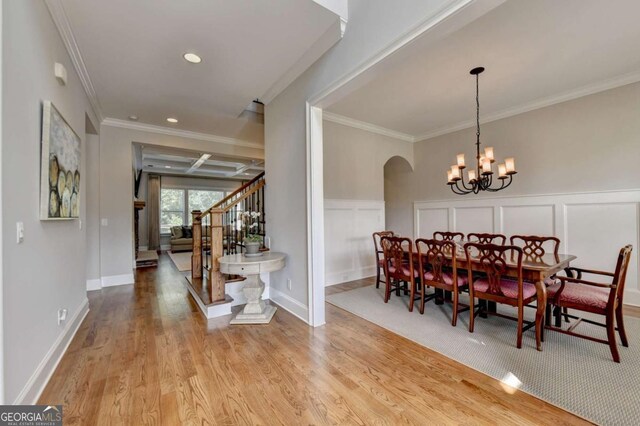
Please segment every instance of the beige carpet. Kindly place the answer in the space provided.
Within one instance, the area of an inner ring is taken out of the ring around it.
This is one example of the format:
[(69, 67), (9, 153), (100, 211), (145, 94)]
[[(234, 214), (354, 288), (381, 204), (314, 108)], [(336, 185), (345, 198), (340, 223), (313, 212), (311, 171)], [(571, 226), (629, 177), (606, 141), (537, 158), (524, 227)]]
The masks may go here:
[(180, 272), (189, 271), (191, 270), (191, 259), (192, 253), (191, 251), (187, 252), (176, 252), (176, 253), (169, 251), (168, 254), (171, 259), (176, 267)]
[[(398, 297), (393, 294), (388, 304), (383, 303), (383, 290), (370, 286), (327, 296), (327, 302), (346, 310), (503, 382), (599, 424), (606, 425), (638, 425), (640, 417), (640, 319), (626, 316), (625, 321), (630, 348), (619, 346), (621, 363), (617, 364), (612, 361), (608, 346), (554, 332), (547, 332), (542, 353), (536, 350), (533, 330), (525, 331), (522, 349), (516, 349), (516, 327), (514, 322), (499, 317), (477, 318), (474, 333), (468, 333), (468, 311), (459, 315), (457, 328), (450, 325), (451, 308), (450, 304), (437, 306), (431, 301), (426, 306), (424, 316), (416, 310), (410, 314), (407, 308), (408, 296)], [(582, 323), (577, 330), (600, 337), (606, 337), (604, 329)], [(499, 305), (499, 310), (512, 314), (512, 310)], [(527, 317), (531, 316), (533, 309), (527, 309)]]

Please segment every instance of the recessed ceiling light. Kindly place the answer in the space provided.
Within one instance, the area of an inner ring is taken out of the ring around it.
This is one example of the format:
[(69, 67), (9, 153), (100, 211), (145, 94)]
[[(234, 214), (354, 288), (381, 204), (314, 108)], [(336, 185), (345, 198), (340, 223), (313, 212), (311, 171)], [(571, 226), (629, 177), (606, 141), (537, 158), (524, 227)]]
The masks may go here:
[(175, 118), (170, 117), (166, 119), (167, 122), (172, 123), (178, 123), (178, 120)]
[(169, 165), (165, 165), (165, 169), (166, 168), (168, 169), (172, 167)]
[(194, 53), (188, 52), (189, 53), (185, 53), (183, 56), (185, 60), (191, 63), (197, 64), (201, 62), (202, 61), (201, 57)]
[(129, 120), (134, 121), (138, 121), (138, 116), (134, 115), (130, 115), (128, 118)]

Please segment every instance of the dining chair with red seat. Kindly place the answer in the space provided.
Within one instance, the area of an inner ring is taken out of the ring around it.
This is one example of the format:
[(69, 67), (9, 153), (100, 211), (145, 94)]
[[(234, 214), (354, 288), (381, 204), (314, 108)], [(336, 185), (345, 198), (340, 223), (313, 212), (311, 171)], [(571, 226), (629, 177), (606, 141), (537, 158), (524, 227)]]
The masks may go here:
[[(547, 289), (548, 301), (555, 306), (556, 325), (548, 328), (555, 331), (601, 343), (608, 344), (614, 361), (620, 363), (620, 357), (617, 345), (615, 332), (618, 331), (623, 346), (628, 348), (628, 341), (624, 327), (623, 306), (623, 300), (625, 283), (632, 250), (632, 245), (627, 245), (620, 250), (614, 272), (609, 272), (572, 267), (567, 269), (574, 273), (574, 277), (557, 277), (561, 282)], [(560, 328), (561, 320), (560, 316), (565, 314), (560, 312), (560, 308), (564, 307), (594, 314), (605, 316), (605, 324), (571, 315), (569, 317), (579, 320), (565, 330)], [(577, 333), (573, 331), (581, 321), (607, 328), (607, 340)], [(583, 279), (584, 274), (610, 278), (610, 283), (595, 282)]]
[(433, 233), (433, 240), (459, 242), (463, 240), (464, 240), (465, 235), (463, 233), (459, 232), (453, 232), (437, 231)]
[(453, 299), (453, 303), (452, 326), (456, 326), (458, 313), (462, 312), (470, 308), (466, 305), (461, 310), (459, 306), (459, 294), (462, 290), (467, 288), (468, 282), (467, 277), (459, 275), (457, 269), (456, 244), (452, 241), (432, 239), (417, 239), (415, 243), (418, 255), (418, 270), (421, 276), (420, 313), (424, 315), (425, 302), (436, 297), (436, 295), (426, 295), (426, 287), (432, 287), (451, 292)]
[(376, 279), (376, 288), (379, 288), (380, 283), (384, 283), (381, 278), (381, 272), (383, 272), (384, 266), (383, 251), (380, 243), (382, 238), (386, 236), (393, 236), (395, 235), (393, 231), (381, 231), (377, 232), (374, 232), (372, 236), (373, 238), (375, 252), (376, 262), (376, 268), (377, 272)]
[[(420, 281), (420, 277), (417, 268), (414, 267), (414, 258), (413, 243), (411, 239), (407, 238), (386, 236), (381, 239), (381, 245), (383, 249), (384, 259), (384, 272), (386, 280), (385, 296), (384, 302), (387, 303), (393, 290), (399, 295), (401, 288), (405, 293), (410, 292), (409, 311), (412, 313), (416, 296), (417, 286)], [(409, 287), (407, 290), (407, 283)]]
[[(467, 262), (470, 300), (470, 304), (474, 306), (476, 298), (516, 307), (518, 311), (517, 322), (517, 348), (521, 348), (523, 332), (535, 325), (536, 335), (536, 347), (541, 348), (543, 310), (539, 308), (536, 312), (535, 322), (529, 322), (525, 328), (524, 323), (524, 306), (538, 299), (538, 291), (536, 285), (523, 280), (523, 270), (522, 266), (523, 250), (517, 246), (474, 243), (468, 243), (464, 245)], [(472, 262), (478, 263), (475, 268), (482, 270), (484, 276), (474, 279)], [(474, 320), (479, 311), (471, 312), (469, 326), (469, 331), (474, 332)], [(510, 269), (506, 259), (515, 265), (515, 276), (506, 276)], [(515, 319), (498, 313), (491, 314), (511, 319)]]
[(495, 244), (503, 246), (506, 242), (506, 236), (501, 234), (485, 233), (469, 233), (467, 236), (467, 240), (470, 242), (476, 242), (482, 244)]

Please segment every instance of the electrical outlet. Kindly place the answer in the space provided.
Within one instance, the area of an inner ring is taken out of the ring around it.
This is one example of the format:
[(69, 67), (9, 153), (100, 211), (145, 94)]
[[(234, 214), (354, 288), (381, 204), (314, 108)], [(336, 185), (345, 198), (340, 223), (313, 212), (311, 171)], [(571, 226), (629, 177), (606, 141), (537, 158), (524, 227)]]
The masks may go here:
[(79, 226), (79, 229), (82, 230), (82, 221), (80, 218), (78, 222)]
[(287, 280), (287, 287), (290, 292), (292, 288), (292, 281), (289, 277)]
[(101, 226), (105, 227), (108, 226), (108, 219), (106, 218), (102, 218), (101, 221)]
[(58, 325), (61, 325), (65, 320), (66, 322), (67, 313), (67, 309), (63, 308), (58, 310)]

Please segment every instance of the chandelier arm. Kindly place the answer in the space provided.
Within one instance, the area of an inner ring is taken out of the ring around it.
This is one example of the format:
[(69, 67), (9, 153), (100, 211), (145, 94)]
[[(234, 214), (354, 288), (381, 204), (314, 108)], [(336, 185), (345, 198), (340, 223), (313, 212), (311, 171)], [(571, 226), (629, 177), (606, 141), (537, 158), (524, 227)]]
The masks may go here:
[(468, 187), (464, 181), (464, 180), (462, 177), (461, 180), (460, 180), (462, 188), (466, 191), (470, 191), (473, 190), (473, 185), (470, 181), (469, 184), (470, 186)]
[(454, 193), (458, 195), (465, 195), (469, 193), (469, 192), (464, 190), (460, 188), (457, 182), (455, 182), (454, 185), (451, 185), (451, 188)]

